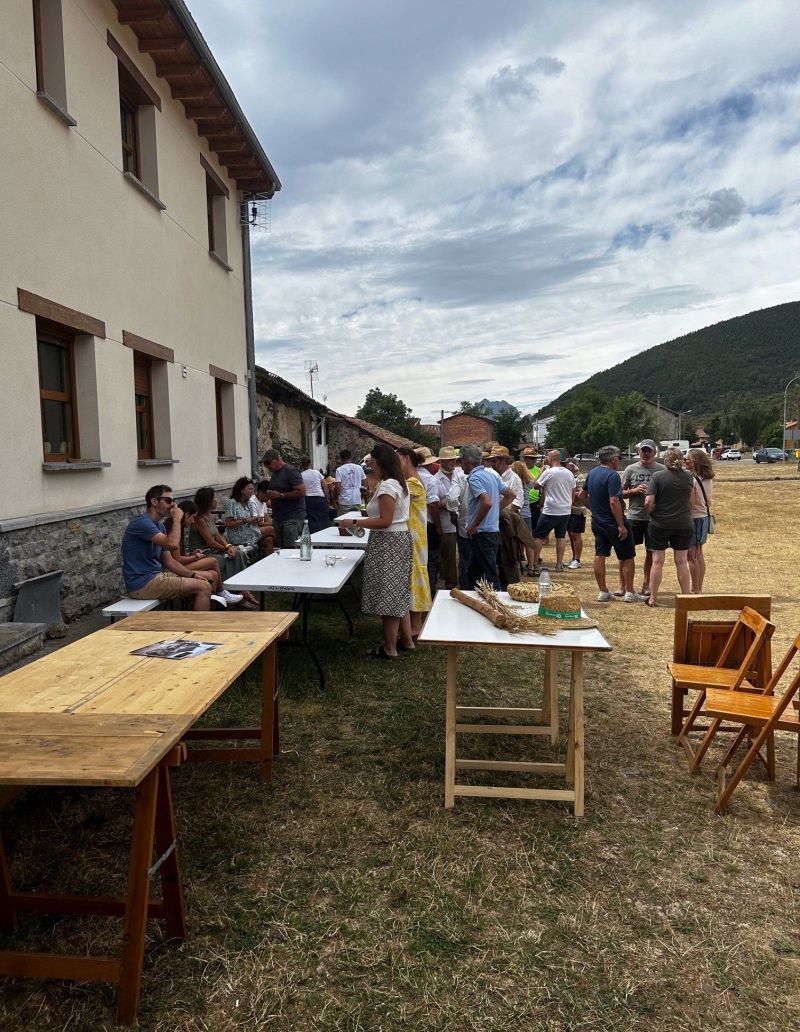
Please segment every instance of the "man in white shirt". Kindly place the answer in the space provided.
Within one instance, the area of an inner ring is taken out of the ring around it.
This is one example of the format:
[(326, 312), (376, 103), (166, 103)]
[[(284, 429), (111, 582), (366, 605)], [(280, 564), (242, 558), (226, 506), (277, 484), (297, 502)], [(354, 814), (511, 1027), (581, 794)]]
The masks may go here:
[(576, 489), (576, 481), (571, 471), (562, 466), (560, 452), (552, 449), (547, 456), (549, 464), (533, 484), (537, 489), (544, 488), (544, 507), (534, 530), (534, 575), (541, 571), (541, 551), (550, 532), (554, 531), (556, 540), (556, 572), (562, 572), (567, 528)]
[(431, 596), (435, 596), (439, 574), (440, 562), (440, 535), (435, 522), (435, 513), (438, 508), (438, 494), (434, 480), (434, 475), (427, 466), (438, 466), (436, 459), (429, 448), (422, 446), (414, 449), (420, 461), (417, 471), (417, 476), (425, 488), (427, 508), (426, 519), (427, 538), (428, 548), (428, 562), (427, 566)]
[(447, 591), (456, 586), (458, 576), (457, 572), (456, 553), (457, 527), (447, 507), (447, 497), (452, 485), (452, 480), (458, 455), (453, 447), (442, 447), (437, 458), (440, 468), (432, 479), (437, 492), (437, 503), (434, 513), (434, 521), (440, 536), (440, 559), (441, 571)]
[(335, 477), (336, 485), (334, 489), (338, 515), (360, 509), (361, 503), (361, 487), (366, 480), (366, 476), (362, 467), (352, 462), (352, 453), (348, 450), (343, 450), (340, 454), (341, 465), (335, 470)]
[(508, 449), (503, 446), (495, 446), (490, 453), (493, 468), (499, 474), (505, 485), (514, 491), (514, 499), (511, 503), (518, 513), (523, 509), (523, 486), (520, 478), (511, 467), (511, 457)]

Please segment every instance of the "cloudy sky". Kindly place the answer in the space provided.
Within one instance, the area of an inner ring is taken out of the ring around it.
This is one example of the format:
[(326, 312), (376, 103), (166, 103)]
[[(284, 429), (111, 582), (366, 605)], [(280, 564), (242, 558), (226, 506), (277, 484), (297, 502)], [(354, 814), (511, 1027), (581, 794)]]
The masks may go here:
[(236, 0), (189, 0), (189, 5), (284, 184), (272, 205), (272, 233), (254, 236), (254, 295), (258, 362), (307, 390), (304, 362), (318, 362), (315, 396), (351, 415), (372, 386), (398, 394), (424, 421), (466, 399), (504, 398), (525, 411), (535, 410), (584, 377), (657, 343), (734, 315), (800, 297), (800, 122), (800, 4), (793, 0), (654, 2), (507, 0), (493, 5), (467, 0), (299, 0), (289, 4)]

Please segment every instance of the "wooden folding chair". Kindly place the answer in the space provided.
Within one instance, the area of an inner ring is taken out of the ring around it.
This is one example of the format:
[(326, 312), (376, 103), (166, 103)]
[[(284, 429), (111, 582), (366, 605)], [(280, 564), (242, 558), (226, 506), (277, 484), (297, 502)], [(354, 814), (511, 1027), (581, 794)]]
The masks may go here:
[[(744, 606), (715, 665), (710, 667), (675, 663), (668, 665), (674, 681), (679, 687), (696, 689), (698, 693), (694, 703), (681, 729), (678, 740), (688, 754), (690, 772), (696, 772), (721, 722), (718, 718), (711, 721), (697, 749), (693, 749), (689, 734), (695, 727), (698, 717), (702, 712), (708, 688), (734, 690), (742, 688), (753, 693), (758, 692), (758, 688), (746, 680), (749, 671), (755, 668), (761, 652), (770, 641), (775, 628), (771, 622), (749, 607)], [(728, 661), (741, 641), (752, 637), (738, 666), (734, 668), (727, 666)]]
[[(782, 696), (775, 696), (774, 691), (800, 649), (800, 634), (793, 642), (763, 693), (756, 695), (746, 692), (708, 689), (706, 701), (706, 712), (716, 719), (739, 723), (743, 726), (717, 768), (717, 799), (714, 812), (721, 813), (727, 804), (733, 792), (756, 757), (762, 760), (761, 751), (764, 744), (770, 741), (775, 730), (789, 731), (798, 735), (798, 749), (796, 777), (798, 787), (800, 787), (800, 716), (796, 705), (790, 709), (790, 704), (800, 690), (800, 670), (795, 674)], [(745, 739), (751, 739), (750, 747), (728, 783), (727, 771), (735, 754)]]
[[(735, 595), (680, 595), (676, 597), (672, 662), (708, 666), (714, 666), (722, 653), (741, 610), (746, 605), (769, 620), (771, 616), (771, 595)], [(678, 737), (688, 712), (683, 706), (688, 690), (672, 680), (671, 707), (671, 733)], [(760, 661), (748, 677), (749, 681), (761, 691), (765, 687), (771, 675), (771, 654), (769, 645), (760, 653)], [(744, 638), (728, 658), (729, 665), (736, 666), (750, 643)]]

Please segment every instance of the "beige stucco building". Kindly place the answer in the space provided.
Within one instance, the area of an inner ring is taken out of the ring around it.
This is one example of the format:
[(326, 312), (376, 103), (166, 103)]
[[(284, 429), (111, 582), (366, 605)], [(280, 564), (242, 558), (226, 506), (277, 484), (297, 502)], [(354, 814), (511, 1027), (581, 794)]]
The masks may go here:
[[(0, 620), (8, 610), (14, 582), (58, 566), (66, 570), (65, 591), (75, 590), (97, 534), (81, 543), (74, 563), (57, 544), (97, 527), (96, 516), (118, 532), (151, 483), (167, 482), (184, 495), (205, 484), (226, 485), (252, 469), (251, 428), (255, 420), (254, 360), (249, 295), (249, 237), (241, 216), (280, 188), (279, 180), (182, 0), (4, 0), (0, 38), (0, 240), (0, 333), (3, 373), (0, 383), (0, 436), (5, 441), (0, 498)], [(109, 574), (64, 612), (80, 612), (116, 590)], [(48, 526), (47, 545), (38, 556), (22, 546), (43, 538), (33, 530)]]

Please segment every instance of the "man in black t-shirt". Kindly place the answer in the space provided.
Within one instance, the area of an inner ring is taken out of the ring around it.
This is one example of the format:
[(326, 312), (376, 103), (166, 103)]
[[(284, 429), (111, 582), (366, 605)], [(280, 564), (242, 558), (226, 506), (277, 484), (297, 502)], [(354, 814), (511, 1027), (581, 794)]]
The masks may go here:
[(297, 539), (301, 534), (306, 517), (305, 486), (300, 472), (294, 467), (286, 463), (276, 449), (269, 449), (262, 458), (262, 463), (271, 472), (270, 489), (263, 494), (271, 501), (273, 525), (275, 529), (276, 545), (285, 548), (295, 548)]

